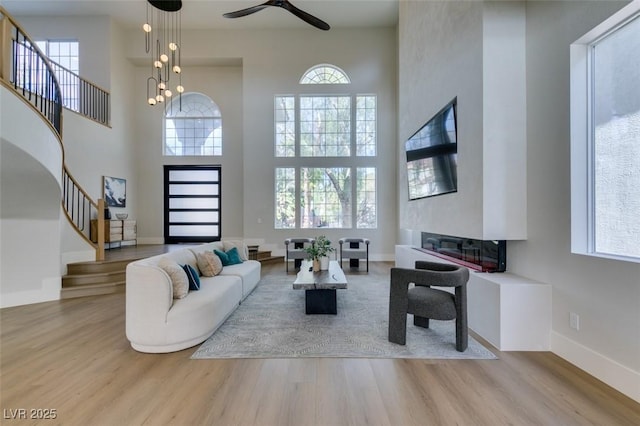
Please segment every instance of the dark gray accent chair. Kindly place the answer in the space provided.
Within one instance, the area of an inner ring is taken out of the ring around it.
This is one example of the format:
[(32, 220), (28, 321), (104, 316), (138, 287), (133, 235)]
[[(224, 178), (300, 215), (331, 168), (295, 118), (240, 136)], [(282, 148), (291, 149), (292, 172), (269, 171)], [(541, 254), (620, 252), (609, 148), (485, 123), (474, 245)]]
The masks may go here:
[(308, 255), (305, 249), (310, 246), (314, 244), (315, 240), (314, 238), (288, 238), (283, 242), (285, 243), (286, 255), (285, 263), (286, 267), (286, 272), (288, 272), (289, 259), (294, 259), (294, 266), (296, 270), (300, 267), (302, 260), (307, 259)]
[[(401, 268), (391, 268), (388, 341), (405, 346), (406, 342), (406, 332), (407, 314), (414, 314), (414, 326), (429, 328), (429, 320), (449, 320), (456, 319), (456, 349), (461, 352), (466, 351), (468, 344), (467, 294), (466, 284), (469, 278), (469, 270), (462, 266), (442, 263), (422, 261), (416, 261), (415, 269)], [(444, 287), (454, 287), (455, 294), (442, 290), (431, 288), (431, 286)], [(411, 282), (416, 285), (410, 288)]]

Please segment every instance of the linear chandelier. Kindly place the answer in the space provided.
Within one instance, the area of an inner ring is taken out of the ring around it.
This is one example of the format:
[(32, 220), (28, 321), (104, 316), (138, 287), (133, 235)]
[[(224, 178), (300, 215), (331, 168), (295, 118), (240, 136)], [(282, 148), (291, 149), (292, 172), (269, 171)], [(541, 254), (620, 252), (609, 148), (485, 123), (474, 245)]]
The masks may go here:
[(151, 75), (147, 80), (147, 103), (151, 106), (162, 103), (172, 97), (175, 93), (171, 89), (170, 83), (175, 84), (175, 91), (180, 97), (184, 91), (182, 84), (181, 53), (181, 16), (182, 0), (147, 0), (147, 19), (143, 27), (145, 35), (145, 48), (151, 59)]

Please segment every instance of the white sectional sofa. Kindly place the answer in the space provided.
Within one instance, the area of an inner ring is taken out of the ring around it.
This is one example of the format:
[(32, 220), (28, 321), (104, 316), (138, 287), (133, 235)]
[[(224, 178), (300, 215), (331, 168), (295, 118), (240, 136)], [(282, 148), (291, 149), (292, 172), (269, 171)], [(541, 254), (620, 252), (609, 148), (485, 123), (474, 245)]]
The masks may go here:
[(211, 277), (200, 276), (201, 285), (200, 290), (188, 292), (185, 298), (173, 299), (173, 286), (170, 276), (159, 266), (162, 259), (167, 258), (181, 265), (189, 264), (198, 271), (196, 254), (203, 251), (224, 250), (229, 244), (238, 246), (241, 258), (247, 259), (246, 247), (242, 243), (226, 241), (210, 243), (182, 249), (136, 261), (129, 264), (126, 271), (126, 336), (135, 350), (150, 353), (163, 353), (177, 351), (197, 345), (207, 339), (228, 317), (253, 290), (260, 280), (261, 266), (259, 262), (254, 260), (246, 260), (242, 263), (223, 267), (219, 275)]

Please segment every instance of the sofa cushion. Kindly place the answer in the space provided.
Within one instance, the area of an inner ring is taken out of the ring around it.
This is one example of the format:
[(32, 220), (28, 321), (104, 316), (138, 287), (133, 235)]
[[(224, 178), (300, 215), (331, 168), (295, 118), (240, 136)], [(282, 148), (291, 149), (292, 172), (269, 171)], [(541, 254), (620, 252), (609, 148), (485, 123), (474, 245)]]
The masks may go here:
[(259, 261), (249, 260), (239, 264), (224, 267), (220, 275), (223, 276), (237, 276), (242, 279), (243, 299), (247, 297), (254, 289), (259, 281), (261, 276), (261, 265)]
[(165, 257), (160, 260), (159, 265), (169, 276), (171, 280), (173, 291), (173, 299), (179, 299), (184, 298), (188, 294), (189, 286), (189, 281), (186, 273), (179, 264)]
[(203, 276), (210, 277), (217, 275), (222, 271), (223, 266), (221, 261), (219, 257), (210, 251), (196, 253), (197, 264)]
[(189, 284), (189, 291), (195, 291), (200, 290), (200, 284), (201, 286), (199, 275), (195, 268), (188, 264), (181, 266), (187, 275)]

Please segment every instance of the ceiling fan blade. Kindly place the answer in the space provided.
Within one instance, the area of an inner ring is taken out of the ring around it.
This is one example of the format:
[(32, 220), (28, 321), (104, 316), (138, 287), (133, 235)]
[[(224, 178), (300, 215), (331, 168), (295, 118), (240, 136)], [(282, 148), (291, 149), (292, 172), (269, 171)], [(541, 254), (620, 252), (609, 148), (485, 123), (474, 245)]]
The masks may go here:
[(320, 29), (325, 31), (330, 29), (330, 25), (318, 18), (298, 8), (289, 2), (284, 0), (278, 6), (283, 8), (287, 10), (299, 18), (312, 25)]
[(224, 18), (236, 18), (246, 16), (252, 14), (261, 10), (267, 7), (268, 5), (267, 3), (255, 6), (240, 10), (223, 14)]
[(279, 7), (285, 9), (299, 18), (312, 25), (322, 30), (329, 30), (330, 28), (329, 24), (314, 16), (296, 7), (287, 0), (267, 0), (265, 3), (255, 6), (233, 12), (223, 14), (224, 17), (229, 18), (237, 18), (252, 14), (261, 10), (269, 6)]

